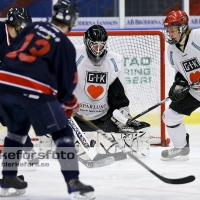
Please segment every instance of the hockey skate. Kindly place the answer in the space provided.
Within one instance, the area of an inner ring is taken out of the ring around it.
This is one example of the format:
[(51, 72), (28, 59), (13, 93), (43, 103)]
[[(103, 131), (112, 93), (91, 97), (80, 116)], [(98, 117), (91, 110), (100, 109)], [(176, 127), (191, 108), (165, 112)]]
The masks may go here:
[[(25, 188), (27, 188), (28, 183), (24, 181), (23, 178), (15, 176), (3, 176), (2, 180), (1, 181), (1, 191), (0, 196), (5, 197), (12, 196), (16, 196), (24, 194), (26, 192)], [(14, 192), (10, 192), (9, 189), (11, 189), (11, 188), (16, 190)]]
[(67, 182), (68, 190), (69, 195), (70, 193), (70, 199), (73, 200), (91, 200), (95, 199), (94, 194), (94, 188), (88, 185), (86, 185), (82, 183), (77, 179), (71, 179), (71, 180)]
[(189, 159), (189, 154), (190, 150), (189, 145), (189, 136), (187, 133), (186, 137), (187, 145), (185, 147), (181, 148), (174, 148), (167, 150), (162, 151), (161, 156), (161, 160), (165, 161), (172, 160), (180, 160), (184, 161)]
[[(24, 181), (24, 176), (22, 175), (17, 176), (18, 178)], [(1, 186), (2, 179), (0, 179), (0, 184)]]
[(39, 163), (39, 157), (38, 159), (37, 154), (33, 148), (31, 151), (25, 151), (25, 157), (30, 165), (33, 166), (34, 165), (38, 165)]

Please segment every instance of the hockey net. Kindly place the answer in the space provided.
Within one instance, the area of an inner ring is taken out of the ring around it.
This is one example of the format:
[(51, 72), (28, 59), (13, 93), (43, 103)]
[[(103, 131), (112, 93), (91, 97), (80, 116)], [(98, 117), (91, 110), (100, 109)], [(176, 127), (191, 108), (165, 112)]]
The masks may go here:
[[(161, 31), (108, 31), (108, 35), (109, 35), (107, 44), (108, 48), (108, 51), (112, 51), (118, 53), (122, 55), (124, 59), (124, 68), (126, 83), (126, 87), (130, 103), (131, 115), (134, 116), (142, 112), (152, 106), (156, 104), (165, 98), (165, 68), (164, 59), (165, 43)], [(151, 128), (149, 128), (149, 132), (151, 140), (151, 144), (158, 144), (162, 146), (167, 146), (170, 140), (166, 138), (165, 131), (165, 127), (162, 121), (162, 114), (165, 108), (163, 104), (140, 118), (137, 120), (143, 120), (151, 124)], [(84, 32), (71, 32), (68, 36), (74, 45), (81, 44), (83, 43), (83, 38)], [(2, 147), (4, 138), (5, 138), (7, 132), (6, 128), (0, 125), (0, 148)], [(29, 134), (33, 141), (38, 145), (39, 139), (35, 134), (32, 128), (30, 129)]]
[[(165, 42), (161, 32), (159, 31), (108, 31), (108, 40), (107, 45), (108, 51), (112, 51), (118, 53), (122, 55), (124, 59), (124, 70), (126, 82), (126, 87), (130, 103), (131, 115), (135, 116), (153, 106), (165, 98), (165, 65), (164, 58), (165, 46)], [(140, 118), (137, 120), (143, 120), (151, 124), (151, 128), (149, 130), (151, 140), (151, 144), (159, 144), (163, 146), (167, 146), (170, 140), (166, 138), (165, 131), (165, 127), (162, 121), (162, 114), (165, 108), (164, 104), (163, 104)], [(68, 36), (74, 45), (82, 44), (84, 32), (71, 32)]]

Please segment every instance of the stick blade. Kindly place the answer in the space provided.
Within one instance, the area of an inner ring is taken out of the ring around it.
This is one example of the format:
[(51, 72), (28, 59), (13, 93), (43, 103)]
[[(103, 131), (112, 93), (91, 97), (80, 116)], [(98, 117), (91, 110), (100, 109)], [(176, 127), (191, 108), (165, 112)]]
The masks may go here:
[(161, 180), (166, 183), (171, 184), (184, 184), (192, 182), (195, 180), (195, 176), (191, 175), (192, 176), (183, 177), (185, 178), (173, 179), (167, 179), (169, 178), (160, 177)]

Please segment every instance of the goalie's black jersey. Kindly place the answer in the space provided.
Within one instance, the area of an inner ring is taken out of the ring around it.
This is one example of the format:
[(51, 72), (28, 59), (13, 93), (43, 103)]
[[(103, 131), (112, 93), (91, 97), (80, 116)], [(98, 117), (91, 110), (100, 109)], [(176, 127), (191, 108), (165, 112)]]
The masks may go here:
[(6, 92), (18, 92), (23, 95), (34, 93), (33, 94), (41, 95), (39, 94), (47, 95), (54, 95), (62, 103), (68, 102), (72, 100), (72, 93), (76, 85), (77, 77), (77, 73), (75, 59), (76, 54), (74, 46), (66, 36), (57, 27), (50, 23), (42, 22), (34, 22), (23, 29), (11, 44), (8, 49), (8, 51), (1, 65), (0, 78), (0, 84), (4, 89), (6, 86)]

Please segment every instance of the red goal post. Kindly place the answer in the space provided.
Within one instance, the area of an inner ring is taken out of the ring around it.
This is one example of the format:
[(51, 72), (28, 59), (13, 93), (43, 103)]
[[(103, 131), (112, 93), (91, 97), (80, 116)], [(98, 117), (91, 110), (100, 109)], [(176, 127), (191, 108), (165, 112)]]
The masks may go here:
[[(107, 44), (108, 48), (108, 51), (113, 51), (120, 54), (124, 56), (124, 68), (127, 90), (130, 101), (131, 114), (134, 116), (142, 112), (152, 106), (156, 104), (165, 98), (165, 41), (161, 31), (135, 31), (125, 30), (123, 31), (108, 31), (108, 40)], [(151, 124), (150, 133), (151, 140), (151, 144), (159, 144), (162, 146), (168, 146), (169, 142), (169, 138), (168, 140), (165, 133), (165, 126), (162, 120), (162, 114), (165, 108), (164, 104), (159, 107), (139, 118), (139, 120), (143, 120)], [(83, 44), (83, 38), (84, 32), (71, 32), (67, 35), (74, 45)]]

